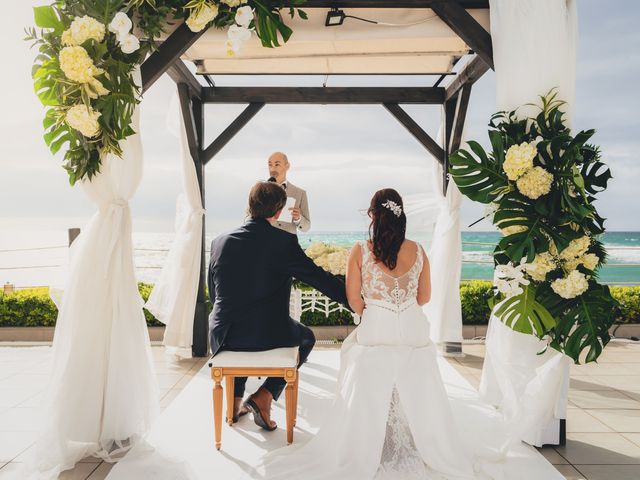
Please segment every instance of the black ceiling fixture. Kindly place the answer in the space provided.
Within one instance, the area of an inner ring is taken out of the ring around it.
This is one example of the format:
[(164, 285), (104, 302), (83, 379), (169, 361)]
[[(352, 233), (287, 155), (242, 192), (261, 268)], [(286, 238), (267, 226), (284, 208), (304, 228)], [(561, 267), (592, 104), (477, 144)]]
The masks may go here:
[(330, 26), (338, 26), (342, 25), (346, 16), (343, 10), (337, 8), (333, 8), (327, 12), (327, 18), (326, 16), (325, 26), (329, 27)]

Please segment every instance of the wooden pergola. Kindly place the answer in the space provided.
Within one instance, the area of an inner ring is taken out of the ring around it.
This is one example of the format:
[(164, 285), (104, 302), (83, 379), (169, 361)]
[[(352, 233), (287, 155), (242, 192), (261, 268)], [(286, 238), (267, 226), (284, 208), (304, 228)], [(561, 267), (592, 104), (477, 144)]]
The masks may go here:
[[(307, 0), (302, 8), (309, 9), (430, 9), (467, 45), (472, 57), (456, 74), (452, 71), (430, 73), (441, 75), (432, 87), (254, 87), (216, 87), (211, 81), (208, 87), (200, 83), (183, 61), (183, 56), (207, 31), (192, 33), (184, 23), (169, 35), (142, 65), (143, 92), (147, 90), (166, 72), (177, 84), (182, 114), (185, 124), (190, 153), (195, 163), (203, 206), (205, 202), (205, 166), (266, 104), (380, 104), (403, 125), (428, 152), (443, 165), (443, 186), (446, 194), (448, 179), (448, 154), (459, 148), (472, 86), (489, 68), (493, 69), (491, 34), (468, 12), (474, 9), (489, 9), (489, 0)], [(208, 355), (208, 316), (205, 293), (207, 263), (205, 253), (205, 225), (203, 220), (202, 236), (201, 269), (193, 332), (193, 355), (202, 357)], [(249, 104), (209, 146), (204, 143), (205, 116), (204, 104)], [(402, 108), (401, 104), (442, 105), (441, 125), (444, 136), (444, 149)], [(446, 86), (441, 86), (444, 78), (453, 77)], [(319, 75), (315, 71), (295, 73)], [(264, 74), (257, 71), (249, 74), (258, 75)], [(461, 55), (453, 59), (452, 66)]]

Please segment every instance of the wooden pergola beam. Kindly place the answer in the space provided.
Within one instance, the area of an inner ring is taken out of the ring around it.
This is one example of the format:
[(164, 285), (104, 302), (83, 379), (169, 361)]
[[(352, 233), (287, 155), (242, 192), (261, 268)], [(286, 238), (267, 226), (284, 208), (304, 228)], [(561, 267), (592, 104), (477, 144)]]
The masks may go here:
[(202, 98), (202, 86), (186, 65), (181, 59), (178, 59), (168, 68), (167, 73), (176, 84), (183, 83), (187, 85), (190, 91), (190, 97), (195, 97), (201, 100)]
[(393, 103), (384, 103), (383, 105), (409, 132), (420, 143), (442, 164), (444, 162), (445, 152), (432, 137), (427, 134), (411, 117), (408, 113), (397, 104)]
[(457, 104), (449, 148), (449, 153), (452, 153), (459, 149), (461, 144), (464, 127), (472, 86), (472, 84), (466, 84), (462, 89), (458, 98)]
[(201, 157), (204, 164), (205, 164), (219, 152), (262, 108), (266, 104), (257, 102), (255, 103), (250, 103), (241, 113), (202, 153)]
[(491, 36), (465, 9), (461, 2), (451, 1), (445, 2), (436, 2), (431, 5), (431, 9), (463, 40), (466, 42), (489, 67), (494, 68)]
[(441, 87), (203, 87), (203, 103), (262, 103), (285, 104), (377, 104), (388, 103), (411, 104), (443, 104), (445, 97), (445, 89)]
[(196, 33), (192, 32), (184, 22), (143, 62), (141, 66), (142, 84), (142, 92), (147, 91), (178, 59), (205, 33), (206, 29)]
[(456, 96), (465, 85), (470, 85), (474, 83), (488, 71), (489, 67), (480, 57), (476, 55), (464, 66), (455, 79), (446, 87), (445, 96), (445, 102)]

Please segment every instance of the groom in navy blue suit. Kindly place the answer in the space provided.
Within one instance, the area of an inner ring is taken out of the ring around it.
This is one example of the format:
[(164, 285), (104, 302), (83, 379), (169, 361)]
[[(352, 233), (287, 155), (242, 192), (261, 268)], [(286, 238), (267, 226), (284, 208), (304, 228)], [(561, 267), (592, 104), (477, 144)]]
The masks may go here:
[[(335, 301), (347, 305), (344, 281), (320, 268), (305, 254), (298, 242), (297, 236), (272, 226), (279, 216), (286, 202), (286, 193), (280, 185), (270, 182), (258, 182), (249, 193), (249, 218), (244, 225), (213, 240), (208, 275), (208, 287), (213, 310), (209, 317), (210, 343), (214, 357), (220, 350), (245, 351), (260, 351), (283, 347), (299, 346), (299, 367), (307, 358), (315, 343), (314, 334), (309, 328), (290, 318), (289, 309), (292, 277), (299, 279), (320, 291)], [(277, 426), (270, 418), (271, 401), (278, 398), (286, 384), (283, 378), (267, 378), (261, 387), (242, 404), (247, 377), (235, 378), (234, 419), (251, 411), (257, 424), (268, 430), (274, 430)]]

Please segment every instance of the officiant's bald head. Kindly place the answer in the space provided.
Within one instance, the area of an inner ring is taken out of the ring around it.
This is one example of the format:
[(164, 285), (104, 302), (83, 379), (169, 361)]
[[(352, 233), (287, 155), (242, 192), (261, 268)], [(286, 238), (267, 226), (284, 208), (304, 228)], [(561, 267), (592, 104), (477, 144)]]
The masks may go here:
[(290, 164), (287, 155), (282, 152), (275, 152), (270, 155), (268, 159), (268, 163), (269, 175), (275, 178), (276, 182), (280, 184), (284, 183), (286, 180), (286, 174), (290, 167)]

